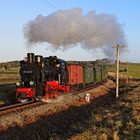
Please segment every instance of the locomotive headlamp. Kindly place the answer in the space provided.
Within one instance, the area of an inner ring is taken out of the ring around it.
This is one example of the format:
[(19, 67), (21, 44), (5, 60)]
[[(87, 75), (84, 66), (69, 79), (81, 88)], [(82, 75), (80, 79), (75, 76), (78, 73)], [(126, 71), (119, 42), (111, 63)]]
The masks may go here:
[(20, 82), (16, 82), (16, 86), (20, 86), (22, 84)]
[(56, 67), (60, 67), (60, 64), (57, 64)]
[(34, 83), (33, 81), (30, 81), (30, 84), (31, 86), (35, 84)]

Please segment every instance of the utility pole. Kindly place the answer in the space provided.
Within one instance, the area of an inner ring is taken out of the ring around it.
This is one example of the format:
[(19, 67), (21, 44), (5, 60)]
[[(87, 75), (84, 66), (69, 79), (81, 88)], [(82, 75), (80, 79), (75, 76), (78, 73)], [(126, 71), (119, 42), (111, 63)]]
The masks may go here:
[(127, 84), (128, 86), (129, 78), (128, 67), (128, 61), (127, 64), (127, 82), (126, 80)]
[(116, 48), (116, 64), (117, 62), (116, 71), (116, 98), (118, 98), (119, 94), (119, 68), (120, 54), (120, 47), (124, 47), (125, 46), (121, 46), (117, 44), (117, 46), (112, 47), (115, 48)]

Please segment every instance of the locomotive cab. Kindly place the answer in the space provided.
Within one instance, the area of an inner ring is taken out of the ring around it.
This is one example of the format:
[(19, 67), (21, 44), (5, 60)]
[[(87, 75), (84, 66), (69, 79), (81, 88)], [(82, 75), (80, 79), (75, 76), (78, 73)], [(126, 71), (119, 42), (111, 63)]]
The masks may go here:
[(63, 85), (67, 85), (67, 76), (68, 72), (67, 71), (66, 62), (64, 60), (60, 59), (56, 59), (55, 61), (54, 59), (54, 72), (55, 70), (54, 76), (54, 80), (58, 81), (59, 83), (59, 84)]

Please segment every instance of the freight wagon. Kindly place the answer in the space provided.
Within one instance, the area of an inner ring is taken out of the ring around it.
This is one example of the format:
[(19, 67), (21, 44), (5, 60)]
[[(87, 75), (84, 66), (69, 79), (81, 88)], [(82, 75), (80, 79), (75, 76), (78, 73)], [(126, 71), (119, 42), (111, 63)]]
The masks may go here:
[(83, 71), (84, 83), (83, 81), (84, 86), (87, 86), (91, 84), (95, 83), (95, 75), (97, 74), (94, 74), (94, 68), (93, 64), (85, 64), (87, 63), (83, 64)]
[(70, 86), (71, 90), (76, 89), (77, 89), (83, 86), (83, 67), (82, 63), (78, 62), (67, 62), (68, 74), (68, 83)]

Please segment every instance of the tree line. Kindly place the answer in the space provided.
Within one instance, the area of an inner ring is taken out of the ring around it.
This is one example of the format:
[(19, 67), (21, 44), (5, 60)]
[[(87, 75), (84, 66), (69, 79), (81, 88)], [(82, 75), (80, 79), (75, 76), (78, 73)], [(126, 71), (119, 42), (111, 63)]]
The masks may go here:
[(8, 62), (4, 62), (0, 63), (0, 69), (2, 69), (5, 68), (3, 69), (15, 68), (19, 67), (19, 61), (12, 61)]

